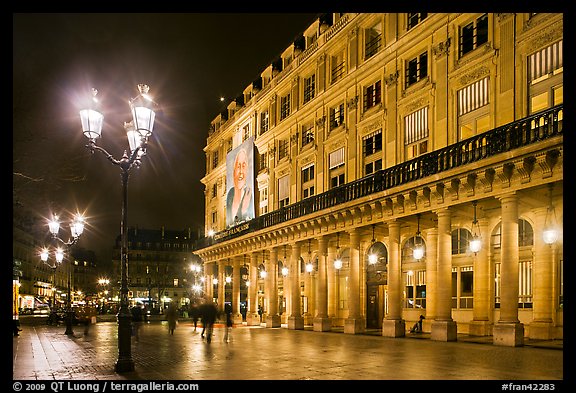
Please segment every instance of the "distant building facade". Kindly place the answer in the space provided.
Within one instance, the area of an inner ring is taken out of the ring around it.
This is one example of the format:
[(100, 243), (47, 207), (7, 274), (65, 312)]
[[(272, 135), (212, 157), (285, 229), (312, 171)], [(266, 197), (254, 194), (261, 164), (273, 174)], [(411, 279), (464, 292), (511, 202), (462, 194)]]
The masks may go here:
[[(130, 227), (127, 232), (129, 268), (128, 272), (129, 282), (129, 298), (132, 304), (139, 302), (146, 304), (152, 309), (160, 311), (167, 307), (169, 302), (175, 302), (180, 307), (188, 304), (197, 297), (202, 293), (193, 293), (192, 286), (198, 274), (191, 269), (193, 264), (200, 266), (199, 258), (192, 253), (194, 245), (198, 238), (197, 232), (190, 230), (172, 230), (163, 228), (157, 229), (145, 229)], [(114, 276), (120, 281), (120, 263), (121, 239), (119, 235), (114, 248), (113, 261)], [(115, 294), (119, 294), (120, 285), (119, 281), (113, 284)]]
[[(240, 308), (240, 288), (248, 281), (248, 324), (260, 324), (260, 312), (268, 328), (286, 323), (289, 329), (302, 329), (306, 323), (319, 332), (342, 326), (347, 334), (357, 334), (370, 327), (389, 337), (403, 337), (421, 314), (425, 316), (423, 328), (437, 341), (454, 341), (458, 332), (491, 337), (496, 345), (521, 346), (526, 338), (563, 338), (563, 14), (517, 13), (380, 13), (323, 14), (212, 121), (206, 146), (207, 172), (202, 181), (205, 186), (205, 237), (194, 252), (202, 259), (209, 284), (214, 277), (222, 284), (227, 265), (232, 267), (231, 292), (222, 285), (206, 285), (205, 291), (222, 305), (230, 300), (237, 319)], [(255, 218), (230, 224), (226, 219), (226, 192), (232, 179), (227, 174), (226, 155), (253, 137)], [(241, 274), (247, 262), (250, 274)], [(480, 249), (472, 248), (479, 239)]]

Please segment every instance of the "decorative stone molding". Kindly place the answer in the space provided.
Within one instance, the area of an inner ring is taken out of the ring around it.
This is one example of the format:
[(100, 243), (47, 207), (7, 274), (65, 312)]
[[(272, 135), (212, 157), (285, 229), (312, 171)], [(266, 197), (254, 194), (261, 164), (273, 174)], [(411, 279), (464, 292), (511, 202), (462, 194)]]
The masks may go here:
[(411, 113), (427, 105), (428, 101), (425, 97), (421, 97), (421, 98), (415, 100), (409, 103), (404, 106), (405, 112), (406, 113)]
[(501, 24), (505, 22), (515, 14), (513, 13), (496, 13), (497, 21), (497, 22)]
[(349, 110), (353, 110), (357, 109), (357, 105), (359, 100), (359, 98), (357, 95), (347, 101), (347, 109)]
[(555, 167), (558, 161), (560, 154), (559, 150), (555, 149), (554, 150), (550, 150), (546, 152), (544, 160), (540, 159), (539, 158), (538, 162), (542, 171), (542, 177), (547, 178), (552, 176), (554, 167)]
[(417, 192), (414, 190), (413, 190), (409, 192), (408, 196), (408, 200), (407, 204), (410, 208), (412, 210), (417, 210)]
[(383, 215), (385, 211), (386, 212), (388, 216), (393, 216), (394, 212), (393, 203), (392, 199), (389, 197), (385, 199), (385, 204), (383, 207)]
[(530, 182), (531, 178), (531, 174), (534, 168), (534, 165), (536, 161), (536, 159), (534, 156), (530, 156), (523, 159), (522, 164), (517, 167), (517, 170), (520, 176), (520, 179), (521, 183), (526, 183)]
[(401, 214), (404, 213), (404, 208), (405, 200), (404, 196), (400, 194), (396, 197), (396, 201), (393, 205), (394, 208), (396, 212)]
[(484, 176), (480, 178), (480, 182), (482, 183), (484, 190), (484, 192), (491, 192), (493, 188), (493, 183), (495, 175), (495, 170), (491, 168), (489, 168), (484, 171)]
[(425, 207), (430, 207), (430, 203), (431, 189), (428, 187), (424, 187), (424, 188), (418, 191), (418, 196), (417, 203), (424, 206)]
[(465, 179), (462, 183), (463, 188), (466, 193), (466, 195), (470, 197), (475, 195), (475, 188), (476, 184), (477, 176), (475, 173), (471, 173), (467, 175)]
[(432, 52), (434, 56), (437, 60), (443, 56), (448, 55), (449, 51), (449, 48), (451, 44), (451, 39), (449, 36), (446, 41), (441, 42), (437, 45), (432, 48)]
[(510, 187), (512, 179), (514, 173), (514, 169), (515, 165), (512, 163), (506, 163), (500, 167), (496, 170), (496, 173), (502, 184), (502, 188), (506, 188)]
[(530, 42), (527, 46), (527, 52), (529, 53), (534, 52), (548, 46), (563, 37), (563, 24), (559, 22), (535, 34), (531, 38)]
[(384, 78), (384, 83), (385, 81), (386, 86), (389, 86), (397, 83), (399, 76), (399, 70), (398, 70)]
[(437, 183), (434, 190), (432, 191), (433, 195), (436, 199), (437, 203), (442, 204), (444, 201), (444, 195), (445, 187), (443, 183)]
[(315, 120), (315, 124), (317, 128), (321, 129), (325, 129), (324, 128), (326, 121), (326, 116), (321, 116)]
[(460, 86), (465, 86), (486, 76), (490, 74), (490, 69), (484, 65), (482, 66), (472, 70), (466, 74), (461, 77), (460, 78), (458, 82), (459, 82)]
[(299, 135), (298, 131), (297, 130), (294, 134), (290, 135), (290, 142), (294, 144), (297, 144)]
[(382, 128), (382, 118), (378, 118), (367, 124), (362, 128), (362, 135), (364, 136)]
[(452, 200), (455, 201), (459, 199), (459, 191), (461, 182), (460, 179), (456, 178), (451, 180), (448, 187), (448, 191)]

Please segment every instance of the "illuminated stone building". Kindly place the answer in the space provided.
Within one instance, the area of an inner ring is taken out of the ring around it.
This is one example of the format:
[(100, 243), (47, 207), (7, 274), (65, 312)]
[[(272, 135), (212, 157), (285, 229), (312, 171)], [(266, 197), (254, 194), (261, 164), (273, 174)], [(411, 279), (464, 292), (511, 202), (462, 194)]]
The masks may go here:
[[(260, 324), (259, 305), (265, 326), (301, 329), (310, 324), (316, 332), (340, 328), (349, 335), (379, 328), (385, 337), (403, 337), (421, 314), (425, 316), (423, 328), (436, 341), (454, 341), (459, 333), (493, 337), (494, 344), (520, 347), (526, 337), (537, 339), (563, 338), (563, 21), (562, 14), (494, 13), (411, 13), (369, 14), (322, 14), (212, 122), (206, 146), (207, 169), (202, 181), (205, 186), (205, 237), (195, 253), (202, 258), (208, 276), (223, 282), (225, 269), (233, 269), (231, 284), (206, 286), (207, 293), (222, 304), (228, 289), (234, 312), (239, 321), (240, 287), (249, 280), (247, 324)], [(250, 148), (243, 195), (253, 201), (253, 214), (227, 216), (235, 159), (240, 148)], [(250, 268), (243, 278), (243, 266)]]

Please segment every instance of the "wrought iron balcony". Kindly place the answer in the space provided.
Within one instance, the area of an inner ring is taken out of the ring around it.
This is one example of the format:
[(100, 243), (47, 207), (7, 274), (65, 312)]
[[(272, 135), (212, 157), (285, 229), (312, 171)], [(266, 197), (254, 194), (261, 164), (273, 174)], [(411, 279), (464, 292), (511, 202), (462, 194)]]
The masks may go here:
[(455, 168), (459, 167), (542, 141), (562, 134), (563, 104), (474, 136), (446, 147), (417, 157), (389, 168), (380, 170), (372, 174), (287, 206), (260, 216), (224, 231), (216, 233), (213, 238), (203, 238), (199, 240), (197, 249), (201, 249), (213, 244), (235, 238), (244, 234), (276, 225), (364, 197), (379, 192)]

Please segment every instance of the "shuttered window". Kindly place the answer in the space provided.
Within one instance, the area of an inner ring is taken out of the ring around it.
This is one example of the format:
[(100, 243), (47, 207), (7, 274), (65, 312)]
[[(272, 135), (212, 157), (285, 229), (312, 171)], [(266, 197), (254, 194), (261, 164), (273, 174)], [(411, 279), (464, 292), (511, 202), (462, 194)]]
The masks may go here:
[(332, 169), (341, 165), (344, 164), (344, 147), (343, 147), (339, 149), (329, 154), (329, 169)]
[(489, 78), (487, 77), (461, 89), (457, 92), (458, 108), (458, 115), (460, 116), (473, 111), (489, 103)]
[(528, 77), (530, 82), (543, 76), (552, 73), (556, 70), (563, 67), (563, 39), (533, 54), (528, 57)]
[(415, 142), (428, 137), (428, 107), (424, 107), (424, 108), (412, 113), (405, 117), (405, 146)]

